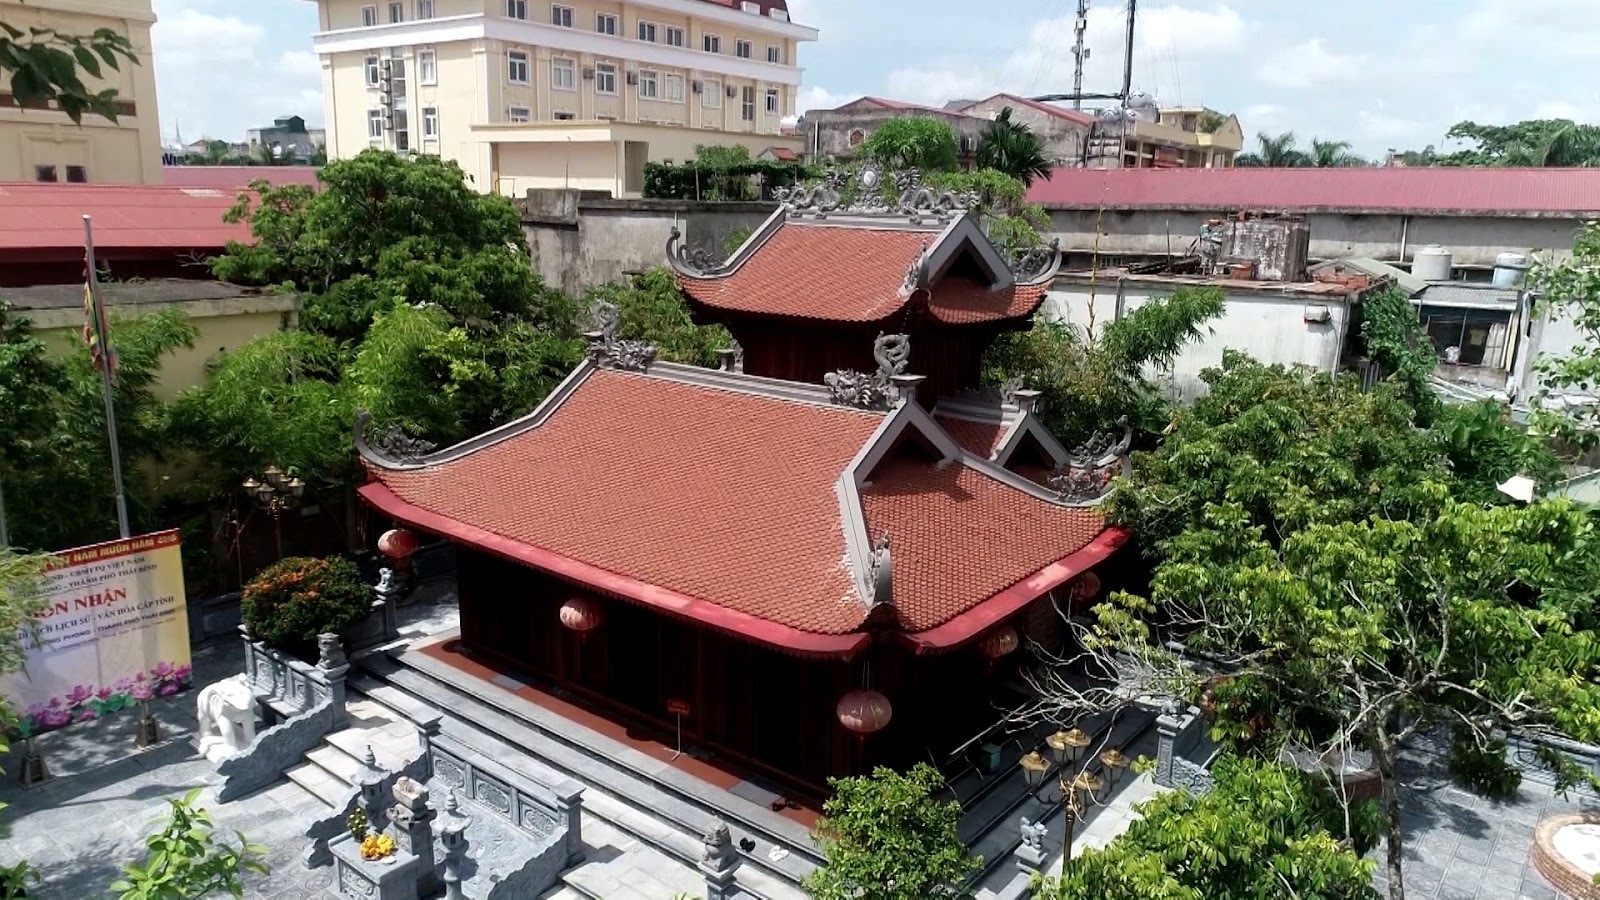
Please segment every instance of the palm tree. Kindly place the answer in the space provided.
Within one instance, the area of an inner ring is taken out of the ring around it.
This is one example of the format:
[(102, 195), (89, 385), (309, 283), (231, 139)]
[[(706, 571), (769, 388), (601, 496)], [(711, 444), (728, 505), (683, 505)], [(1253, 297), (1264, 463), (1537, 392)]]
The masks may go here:
[(985, 128), (980, 138), (975, 155), (975, 162), (978, 168), (995, 169), (1020, 180), (1028, 187), (1036, 177), (1048, 177), (1051, 170), (1041, 139), (1023, 124), (1012, 121), (1012, 108), (1006, 107)]
[(1257, 134), (1258, 152), (1241, 154), (1235, 158), (1234, 166), (1251, 167), (1306, 167), (1312, 164), (1312, 158), (1296, 147), (1296, 139), (1293, 131), (1287, 131), (1275, 136), (1262, 132)]
[(1345, 141), (1324, 140), (1313, 138), (1310, 156), (1311, 166), (1327, 168), (1338, 167), (1363, 167), (1369, 164), (1367, 160), (1351, 151), (1351, 144)]

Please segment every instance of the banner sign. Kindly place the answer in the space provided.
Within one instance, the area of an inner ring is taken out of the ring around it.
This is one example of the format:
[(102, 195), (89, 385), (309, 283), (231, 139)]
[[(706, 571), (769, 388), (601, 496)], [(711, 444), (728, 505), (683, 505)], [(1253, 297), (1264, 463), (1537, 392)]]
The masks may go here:
[(12, 734), (24, 737), (109, 715), (155, 697), (170, 696), (190, 685), (191, 659), (178, 530), (171, 530), (59, 552), (50, 563), (41, 588), (46, 605), (36, 618), (35, 627), (18, 635), (27, 658), (21, 671), (0, 675), (0, 693), (20, 715)]

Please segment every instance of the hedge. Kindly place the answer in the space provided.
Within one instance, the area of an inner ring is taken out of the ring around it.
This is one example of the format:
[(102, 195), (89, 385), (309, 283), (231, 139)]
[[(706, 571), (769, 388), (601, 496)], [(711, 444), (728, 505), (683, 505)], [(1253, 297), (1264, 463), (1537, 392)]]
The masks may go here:
[(647, 163), (645, 167), (643, 197), (651, 199), (734, 201), (770, 200), (775, 188), (788, 186), (820, 177), (820, 170), (800, 164), (769, 161), (754, 161), (726, 167), (706, 167), (693, 163), (677, 164)]

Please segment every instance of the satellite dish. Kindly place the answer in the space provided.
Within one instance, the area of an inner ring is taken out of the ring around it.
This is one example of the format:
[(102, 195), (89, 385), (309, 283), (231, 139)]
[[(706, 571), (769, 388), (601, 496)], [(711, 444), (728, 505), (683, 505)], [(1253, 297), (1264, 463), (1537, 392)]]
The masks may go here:
[(1130, 109), (1151, 109), (1155, 108), (1155, 101), (1148, 93), (1141, 91), (1134, 91), (1127, 96), (1126, 107)]

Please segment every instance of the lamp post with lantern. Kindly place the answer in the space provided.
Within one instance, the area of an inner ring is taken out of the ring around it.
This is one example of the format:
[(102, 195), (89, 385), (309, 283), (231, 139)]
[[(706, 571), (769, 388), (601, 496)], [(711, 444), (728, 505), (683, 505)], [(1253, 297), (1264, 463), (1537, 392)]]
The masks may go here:
[(305, 487), (304, 481), (298, 477), (285, 472), (276, 465), (270, 465), (263, 471), (261, 479), (249, 475), (242, 483), (241, 488), (257, 507), (268, 513), (274, 524), (276, 555), (279, 560), (284, 558), (280, 519), (283, 513), (300, 505)]
[[(1089, 804), (1108, 795), (1113, 790), (1131, 763), (1119, 748), (1108, 749), (1097, 756), (1103, 773), (1098, 775), (1086, 768), (1093, 759), (1080, 761), (1092, 739), (1078, 727), (1051, 734), (1045, 741), (1052, 758), (1048, 759), (1036, 750), (1024, 755), (1019, 762), (1029, 791), (1047, 805), (1062, 804), (1065, 823), (1065, 835), (1063, 851), (1063, 877), (1070, 872), (1073, 845), (1077, 823), (1086, 814)], [(1048, 798), (1040, 795), (1052, 768), (1056, 771), (1058, 796)]]

